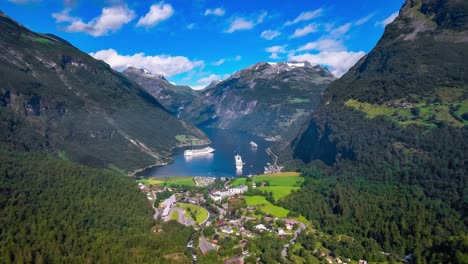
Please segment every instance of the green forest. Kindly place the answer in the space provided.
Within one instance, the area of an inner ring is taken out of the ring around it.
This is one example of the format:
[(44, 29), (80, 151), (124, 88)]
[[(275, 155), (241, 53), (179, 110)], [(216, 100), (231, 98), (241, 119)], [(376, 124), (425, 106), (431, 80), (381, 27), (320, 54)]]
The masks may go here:
[[(354, 259), (365, 259), (373, 261), (399, 260), (410, 254), (414, 263), (433, 263), (437, 259), (453, 259), (452, 263), (466, 263), (468, 259), (468, 246), (466, 234), (466, 227), (462, 220), (461, 214), (439, 199), (432, 199), (425, 195), (423, 188), (413, 185), (375, 181), (353, 177), (352, 173), (338, 177), (325, 173), (317, 167), (303, 168), (303, 175), (306, 179), (302, 188), (282, 200), (280, 204), (285, 207), (301, 214), (312, 221), (317, 229), (331, 235), (322, 241), (323, 245), (338, 255), (344, 256)], [(448, 244), (455, 245), (448, 251), (441, 250), (445, 246), (445, 250)]]
[(193, 230), (174, 221), (163, 224), (153, 222), (152, 217), (153, 211), (145, 196), (136, 186), (133, 179), (108, 171), (95, 169), (69, 162), (37, 154), (18, 154), (10, 152), (0, 152), (0, 263), (168, 263), (165, 255), (173, 253), (184, 253), (186, 244)]

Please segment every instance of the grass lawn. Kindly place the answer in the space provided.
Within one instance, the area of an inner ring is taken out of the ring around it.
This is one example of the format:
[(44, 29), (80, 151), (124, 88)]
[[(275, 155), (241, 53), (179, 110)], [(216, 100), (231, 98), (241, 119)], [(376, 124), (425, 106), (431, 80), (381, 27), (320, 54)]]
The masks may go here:
[[(425, 125), (431, 127), (435, 126), (434, 120), (443, 121), (455, 127), (462, 127), (468, 124), (468, 121), (461, 122), (454, 118), (450, 112), (449, 103), (445, 102), (438, 104), (421, 102), (415, 105), (420, 111), (419, 115), (415, 116), (412, 112), (412, 108), (400, 108), (383, 105), (379, 105), (362, 102), (355, 100), (348, 100), (344, 105), (352, 107), (357, 110), (366, 113), (367, 117), (371, 119), (380, 116), (386, 116), (398, 124), (405, 126), (413, 124)], [(468, 107), (468, 101), (456, 102), (453, 104), (459, 107), (458, 111), (455, 113), (459, 118)]]
[(177, 222), (178, 219), (178, 215), (179, 217), (178, 212), (177, 210), (173, 210), (173, 212), (171, 216), (171, 220), (176, 220)]
[(300, 187), (296, 187), (280, 186), (268, 186), (266, 187), (262, 187), (256, 188), (262, 191), (272, 192), (275, 199), (277, 201), (290, 194), (293, 190), (297, 190), (301, 188)]
[[(177, 206), (183, 208), (186, 212), (186, 216), (191, 216), (191, 212), (196, 212), (196, 219), (194, 219), (198, 225), (207, 219), (209, 214), (207, 210), (205, 208), (195, 205), (184, 203), (177, 203)], [(189, 211), (190, 209), (190, 213)]]
[[(253, 177), (252, 178), (252, 182), (267, 181), (269, 181), (270, 185), (273, 186), (283, 186), (292, 187), (296, 185), (300, 185), (300, 183), (302, 183), (304, 179), (300, 177), (300, 173), (296, 172), (281, 172), (283, 173), (266, 174)], [(237, 186), (246, 184), (246, 178), (237, 178), (232, 184), (233, 186)]]
[(275, 217), (285, 218), (289, 212), (290, 211), (286, 209), (272, 204), (268, 201), (262, 196), (246, 196), (245, 198), (248, 206), (259, 206), (261, 211), (264, 213), (269, 214)]
[(195, 184), (193, 180), (193, 177), (174, 177), (170, 178), (152, 178), (142, 179), (138, 181), (141, 182), (147, 185), (162, 185), (169, 186), (174, 185), (195, 186)]

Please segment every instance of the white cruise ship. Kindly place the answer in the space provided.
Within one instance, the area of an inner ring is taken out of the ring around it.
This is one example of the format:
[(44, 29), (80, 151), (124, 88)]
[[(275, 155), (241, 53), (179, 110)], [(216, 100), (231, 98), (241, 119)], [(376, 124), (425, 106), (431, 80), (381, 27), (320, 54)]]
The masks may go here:
[(210, 147), (206, 147), (201, 149), (197, 149), (185, 150), (184, 152), (184, 156), (190, 156), (203, 155), (211, 153), (216, 149), (214, 149)]
[(243, 166), (243, 164), (242, 159), (240, 155), (236, 155), (235, 158), (236, 169), (238, 170), (242, 170)]

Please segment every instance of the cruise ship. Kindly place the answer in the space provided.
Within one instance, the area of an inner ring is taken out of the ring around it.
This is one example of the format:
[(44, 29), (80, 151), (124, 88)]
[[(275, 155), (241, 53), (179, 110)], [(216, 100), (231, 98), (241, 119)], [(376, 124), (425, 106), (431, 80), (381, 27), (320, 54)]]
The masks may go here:
[(243, 166), (243, 164), (242, 159), (240, 155), (236, 155), (235, 158), (236, 169), (238, 170), (242, 170)]
[(211, 153), (216, 149), (214, 149), (210, 147), (206, 147), (201, 149), (197, 149), (185, 150), (184, 152), (184, 156), (188, 156), (203, 155)]

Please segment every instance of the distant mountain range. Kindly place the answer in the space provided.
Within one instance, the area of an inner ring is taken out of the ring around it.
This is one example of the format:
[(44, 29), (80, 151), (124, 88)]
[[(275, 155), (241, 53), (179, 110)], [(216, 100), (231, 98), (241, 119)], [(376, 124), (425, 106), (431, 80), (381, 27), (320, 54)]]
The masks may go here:
[(4, 149), (26, 151), (42, 151), (85, 164), (101, 167), (116, 167), (128, 171), (150, 165), (169, 161), (172, 147), (190, 143), (188, 139), (197, 139), (201, 143), (208, 143), (207, 138), (196, 128), (174, 117), (153, 97), (136, 83), (130, 81), (121, 74), (113, 70), (105, 63), (94, 59), (60, 38), (50, 35), (34, 33), (2, 14), (0, 20), (0, 124), (0, 146)]
[(304, 121), (320, 103), (324, 91), (327, 86), (335, 77), (325, 68), (319, 65), (312, 65), (307, 62), (294, 62), (272, 63), (261, 62), (239, 71), (222, 81), (214, 82), (200, 92), (184, 110), (180, 112), (181, 118), (197, 125), (240, 130), (265, 137), (277, 140), (295, 135)]

